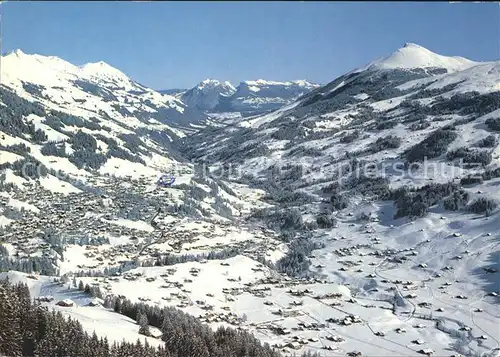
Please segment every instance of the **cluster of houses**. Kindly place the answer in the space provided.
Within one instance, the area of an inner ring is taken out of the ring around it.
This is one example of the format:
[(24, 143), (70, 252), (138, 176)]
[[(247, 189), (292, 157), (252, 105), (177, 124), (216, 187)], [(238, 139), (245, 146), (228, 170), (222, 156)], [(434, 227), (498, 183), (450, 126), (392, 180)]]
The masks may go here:
[[(89, 177), (88, 183), (100, 189), (66, 194), (48, 191), (40, 187), (36, 194), (30, 191), (17, 191), (12, 194), (15, 199), (35, 206), (40, 211), (20, 210), (18, 219), (12, 221), (2, 232), (2, 241), (12, 245), (13, 256), (20, 259), (36, 256), (48, 257), (56, 264), (57, 260), (64, 260), (64, 246), (71, 244), (86, 246), (85, 259), (77, 267), (81, 272), (118, 266), (133, 260), (154, 262), (157, 257), (166, 253), (188, 254), (192, 251), (205, 252), (233, 246), (253, 256), (261, 256), (269, 251), (278, 247), (279, 242), (273, 241), (271, 232), (256, 232), (256, 238), (265, 240), (264, 244), (251, 244), (247, 241), (237, 242), (219, 242), (209, 245), (206, 240), (218, 236), (229, 236), (240, 230), (226, 222), (210, 222), (199, 220), (188, 226), (182, 217), (170, 216), (168, 222), (160, 221), (149, 229), (144, 229), (144, 224), (149, 225), (159, 207), (166, 207), (174, 202), (170, 193), (163, 191), (148, 191), (149, 182), (144, 178), (138, 180), (110, 177)], [(133, 224), (123, 224), (120, 220), (139, 221), (143, 224), (136, 229)], [(8, 198), (1, 196), (0, 207), (7, 207)]]
[[(151, 226), (151, 220), (162, 206), (172, 204), (172, 196), (165, 192), (145, 193), (149, 183), (144, 178), (137, 181), (125, 180), (120, 181), (110, 177), (103, 182), (99, 179), (90, 179), (90, 183), (97, 185), (107, 194), (85, 191), (64, 195), (42, 190), (35, 195), (31, 192), (16, 192), (14, 198), (34, 205), (39, 209), (39, 213), (28, 210), (23, 211), (21, 219), (13, 221), (3, 233), (3, 241), (12, 245), (18, 258), (42, 255), (54, 259), (64, 259), (64, 251), (58, 245), (75, 244), (84, 246), (85, 259), (76, 267), (81, 271), (118, 266), (134, 260), (154, 264), (155, 260), (167, 253), (182, 254), (195, 254), (232, 247), (243, 254), (255, 259), (279, 248), (282, 243), (275, 239), (274, 232), (264, 229), (252, 232), (253, 241), (230, 239), (234, 233), (240, 232), (241, 228), (223, 222), (195, 221), (172, 216), (166, 221), (161, 213), (157, 224)], [(328, 282), (320, 277), (294, 278), (275, 273), (253, 281), (221, 289), (226, 306), (215, 303), (212, 294), (206, 293), (207, 299), (193, 298), (189, 286), (202, 270), (196, 266), (189, 270), (189, 275), (180, 281), (171, 278), (176, 272), (176, 267), (165, 267), (165, 273), (159, 276), (147, 276), (141, 273), (127, 272), (99, 279), (101, 288), (112, 294), (112, 282), (144, 280), (148, 283), (157, 284), (164, 293), (161, 298), (164, 302), (182, 309), (195, 306), (204, 311), (199, 317), (203, 323), (226, 323), (239, 328), (252, 327), (252, 323), (246, 324), (244, 318), (231, 311), (230, 304), (243, 294), (249, 294), (262, 299), (262, 304), (276, 316), (276, 321), (290, 318), (299, 321), (293, 328), (282, 327), (274, 322), (253, 326), (287, 338), (274, 346), (284, 351), (302, 349), (306, 344), (321, 342), (324, 349), (337, 351), (337, 344), (344, 341), (341, 336), (302, 337), (300, 331), (316, 331), (324, 333), (328, 323), (346, 326), (364, 323), (359, 316), (349, 314), (336, 318), (325, 318), (324, 322), (303, 322), (300, 317), (304, 315), (303, 309), (304, 299), (312, 298), (334, 307), (341, 306), (342, 293), (333, 292), (315, 293), (312, 285)], [(332, 251), (337, 257), (342, 271), (355, 270), (362, 273), (363, 256), (370, 255), (393, 263), (400, 264), (417, 255), (416, 249), (380, 249), (381, 238), (370, 238), (366, 243), (343, 247)], [(381, 278), (380, 283), (390, 283), (403, 290), (405, 299), (417, 299), (416, 284), (410, 281), (395, 280), (389, 281)], [(288, 295), (293, 298), (282, 306), (271, 300), (272, 289), (285, 288)], [(120, 224), (119, 219), (132, 221), (137, 220), (150, 225), (149, 229)], [(258, 264), (251, 269), (256, 272), (268, 271), (265, 266)], [(211, 244), (210, 239), (222, 236), (229, 239)], [(418, 308), (432, 308), (427, 302), (418, 302)], [(71, 301), (60, 301), (59, 306), (73, 306)], [(431, 355), (433, 350), (421, 349), (420, 354)], [(7, 200), (0, 196), (0, 205), (7, 206)], [(379, 278), (374, 272), (364, 276), (374, 279)], [(227, 277), (229, 282), (239, 282), (235, 277)], [(146, 296), (138, 300), (154, 303)], [(360, 357), (360, 352), (352, 351), (351, 356)], [(361, 253), (362, 249), (370, 249), (370, 253)], [(221, 265), (230, 267), (229, 263), (222, 261)], [(467, 299), (462, 295), (457, 295), (456, 299)], [(317, 265), (316, 269), (322, 269), (325, 265)], [(51, 297), (40, 297), (48, 302)], [(424, 270), (425, 262), (418, 266)], [(346, 238), (329, 238), (336, 241)], [(356, 303), (351, 297), (347, 302)]]

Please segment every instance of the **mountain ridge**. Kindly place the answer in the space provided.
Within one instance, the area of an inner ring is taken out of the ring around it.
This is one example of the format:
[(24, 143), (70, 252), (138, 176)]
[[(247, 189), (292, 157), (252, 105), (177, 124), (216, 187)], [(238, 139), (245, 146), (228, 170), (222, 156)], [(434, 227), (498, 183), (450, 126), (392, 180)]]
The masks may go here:
[(241, 113), (246, 116), (256, 115), (277, 109), (290, 103), (299, 97), (318, 87), (319, 85), (303, 80), (298, 80), (281, 82), (260, 79), (258, 80), (248, 80), (242, 81), (235, 87), (229, 82), (221, 82), (217, 80), (206, 80), (182, 94), (181, 99), (189, 105), (193, 106), (208, 112), (219, 113)]
[(483, 62), (476, 62), (460, 56), (448, 56), (440, 55), (418, 44), (407, 42), (404, 46), (399, 48), (395, 51), (388, 55), (378, 58), (359, 68), (354, 69), (346, 74), (359, 72), (370, 69), (374, 70), (381, 69), (394, 69), (399, 68), (403, 69), (420, 68), (443, 68), (450, 72), (465, 69)]

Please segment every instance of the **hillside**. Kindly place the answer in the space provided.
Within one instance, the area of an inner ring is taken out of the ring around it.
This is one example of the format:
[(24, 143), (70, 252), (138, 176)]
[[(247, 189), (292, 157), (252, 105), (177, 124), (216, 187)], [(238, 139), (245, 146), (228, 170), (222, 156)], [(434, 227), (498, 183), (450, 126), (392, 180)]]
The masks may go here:
[(206, 79), (194, 87), (182, 94), (181, 100), (189, 106), (204, 111), (210, 111), (217, 107), (223, 101), (227, 98), (232, 96), (237, 90), (228, 81), (222, 82), (211, 79)]
[(1, 142), (2, 164), (7, 170), (7, 177), (14, 168), (7, 167), (21, 156), (44, 165), (48, 170), (61, 171), (67, 174), (84, 179), (93, 171), (101, 175), (112, 173), (121, 176), (159, 173), (164, 168), (177, 162), (175, 154), (169, 147), (172, 140), (185, 136), (185, 132), (179, 129), (183, 121), (200, 120), (202, 114), (189, 108), (179, 100), (171, 96), (160, 94), (135, 82), (118, 70), (103, 62), (88, 64), (78, 67), (56, 57), (29, 55), (18, 50), (2, 57), (2, 85), (0, 92), (2, 103)]
[[(348, 73), (313, 91), (293, 103), (267, 115), (241, 120), (228, 127), (202, 132), (184, 139), (178, 148), (195, 162), (207, 162), (218, 175), (266, 191), (265, 201), (276, 206), (276, 210), (256, 210), (251, 218), (279, 232), (292, 250), (310, 257), (309, 263), (290, 267), (288, 273), (302, 275), (313, 272), (348, 286), (359, 305), (387, 302), (399, 295), (400, 305), (391, 307), (395, 316), (349, 308), (349, 312), (360, 314), (373, 333), (382, 328), (385, 337), (391, 334), (396, 324), (407, 330), (412, 338), (375, 337), (372, 343), (386, 348), (383, 353), (391, 354), (389, 345), (401, 354), (419, 351), (418, 344), (411, 345), (412, 340), (420, 340), (438, 355), (446, 355), (445, 347), (463, 354), (489, 353), (498, 347), (498, 337), (485, 333), (499, 310), (495, 300), (499, 290), (497, 218), (499, 166), (498, 127), (500, 111), (500, 62), (478, 63), (458, 57), (444, 57), (415, 44), (408, 44), (393, 54)], [(365, 336), (362, 328), (350, 328), (348, 337)], [(427, 338), (430, 329), (439, 336), (431, 341)], [(304, 249), (304, 235), (312, 248)], [(363, 348), (359, 350), (373, 352), (374, 345)], [(476, 333), (463, 333), (469, 325)]]
[(245, 81), (241, 82), (236, 88), (235, 92), (232, 96), (221, 102), (219, 106), (215, 107), (215, 111), (222, 112), (241, 112), (243, 116), (255, 115), (278, 109), (294, 101), (301, 96), (319, 86), (304, 80), (289, 81), (285, 82), (269, 81), (258, 79), (260, 80)]
[[(301, 82), (247, 81), (234, 88), (228, 83), (209, 80), (190, 93), (191, 104), (144, 87), (104, 63), (76, 67), (57, 58), (15, 53), (3, 58), (0, 118), (1, 144), (0, 209), (3, 243), (0, 249), (0, 269), (9, 270), (11, 280), (28, 283), (33, 296), (54, 295), (54, 300), (42, 304), (81, 321), (84, 330), (92, 332), (90, 321), (102, 319), (109, 327), (125, 314), (129, 319), (140, 303), (148, 312), (151, 326), (161, 328), (157, 307), (177, 309), (215, 330), (222, 326), (247, 331), (285, 357), (310, 352), (323, 356), (356, 355), (356, 350), (367, 356), (412, 356), (429, 353), (438, 356), (498, 356), (499, 340), (495, 332), (499, 314), (499, 203), (500, 64), (439, 55), (415, 44), (407, 44), (395, 52), (341, 76), (321, 87)], [(125, 325), (122, 336), (133, 343), (139, 336), (139, 325)], [(155, 183), (163, 172), (176, 179), (171, 186)], [(59, 307), (55, 302), (73, 297), (75, 307)], [(151, 339), (151, 344), (170, 346), (166, 336)], [(103, 298), (101, 306), (85, 306), (91, 297)], [(101, 328), (98, 332), (116, 340), (113, 328)], [(267, 112), (245, 116), (247, 109)], [(191, 113), (203, 116), (194, 125)], [(77, 285), (88, 286), (84, 295)], [(26, 70), (11, 69), (24, 64)], [(232, 110), (220, 109), (228, 103)]]

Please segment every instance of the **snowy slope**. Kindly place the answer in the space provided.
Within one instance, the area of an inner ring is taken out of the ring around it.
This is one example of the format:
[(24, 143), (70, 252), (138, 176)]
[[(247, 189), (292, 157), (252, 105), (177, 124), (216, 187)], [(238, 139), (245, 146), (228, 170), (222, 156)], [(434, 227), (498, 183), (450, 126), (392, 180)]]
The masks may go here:
[(437, 54), (423, 47), (413, 43), (407, 43), (402, 47), (390, 55), (374, 61), (358, 71), (369, 69), (394, 69), (398, 68), (402, 69), (423, 68), (445, 68), (449, 73), (466, 69), (479, 64), (479, 63), (470, 60), (459, 56), (450, 57)]
[(204, 111), (211, 111), (225, 98), (229, 97), (235, 93), (236, 89), (227, 81), (223, 82), (212, 79), (205, 79), (196, 86), (182, 94), (181, 100), (189, 106)]
[[(24, 283), (28, 285), (32, 297), (49, 296), (54, 298), (53, 302), (49, 303), (45, 302), (41, 304), (47, 306), (61, 312), (66, 317), (70, 317), (79, 321), (86, 332), (90, 334), (94, 332), (101, 337), (106, 337), (111, 342), (116, 342), (120, 343), (124, 340), (130, 342), (135, 343), (138, 339), (142, 341), (146, 340), (151, 345), (156, 347), (162, 345), (162, 341), (158, 339), (144, 336), (139, 334), (139, 327), (135, 321), (127, 317), (105, 308), (101, 306), (88, 306), (93, 299), (87, 295), (73, 288), (66, 287), (62, 282), (54, 281), (54, 277), (40, 276), (36, 277), (36, 280), (26, 274), (15, 272), (8, 273), (0, 273), (0, 280), (8, 278), (11, 283)], [(75, 305), (71, 307), (56, 306), (56, 302), (67, 299), (72, 300)]]
[[(318, 87), (319, 85), (303, 80), (299, 80), (283, 82), (260, 80), (254, 80), (244, 81), (239, 84), (236, 91), (230, 99), (228, 104), (220, 106), (227, 111), (241, 112), (250, 115), (261, 113), (267, 111), (274, 110), (289, 104), (299, 97)], [(228, 106), (230, 110), (226, 108)]]
[[(170, 95), (164, 95), (138, 84), (119, 70), (103, 62), (92, 63), (76, 66), (57, 57), (25, 54), (20, 49), (2, 57), (1, 76), (2, 80), (1, 97), (3, 116), (13, 116), (19, 121), (12, 125), (5, 121), (0, 127), (2, 152), (6, 152), (1, 161), (4, 166), (27, 160), (36, 160), (50, 170), (60, 171), (86, 182), (90, 170), (99, 175), (138, 176), (143, 174), (158, 176), (165, 167), (177, 163), (176, 157), (169, 147), (172, 141), (186, 135), (180, 123), (196, 121), (204, 117), (201, 113), (188, 107), (181, 101)], [(64, 184), (52, 175), (46, 186), (58, 191)], [(85, 148), (86, 144), (73, 142), (76, 133), (85, 137), (90, 147)], [(56, 144), (63, 153), (57, 154), (55, 147), (48, 151), (51, 142)], [(24, 144), (26, 148), (14, 148)], [(74, 152), (79, 145), (79, 152)]]
[(475, 91), (483, 94), (486, 93), (500, 91), (500, 85), (498, 81), (498, 77), (500, 72), (500, 62), (483, 63), (479, 63), (473, 66), (468, 67), (462, 70), (446, 75), (437, 76), (426, 79), (411, 81), (400, 86), (398, 88), (402, 90), (409, 89), (416, 86), (430, 84), (427, 87), (428, 90), (437, 90), (447, 86), (456, 85), (455, 89), (448, 91), (443, 95), (450, 97), (456, 94)]
[[(312, 302), (304, 303), (303, 312), (314, 307), (311, 317), (359, 315), (361, 323), (327, 325), (316, 337), (321, 341), (329, 333), (340, 336), (346, 341), (334, 344), (332, 356), (356, 350), (371, 355), (417, 355), (421, 349), (431, 349), (435, 355), (443, 356), (452, 354), (496, 356), (499, 346), (498, 334), (489, 333), (499, 315), (497, 296), (500, 292), (498, 273), (499, 237), (497, 233), (500, 197), (497, 191), (500, 149), (499, 143), (500, 83), (499, 62), (477, 63), (463, 58), (438, 55), (420, 46), (409, 44), (394, 53), (363, 68), (350, 72), (311, 92), (292, 104), (268, 114), (241, 120), (237, 125), (194, 135), (186, 139), (184, 153), (194, 159), (210, 161), (214, 167), (232, 165), (228, 177), (267, 191), (267, 201), (283, 212), (278, 217), (274, 211), (258, 212), (270, 226), (290, 237), (290, 230), (319, 244), (310, 255), (311, 269), (321, 276), (349, 287), (354, 300), (337, 306), (340, 312), (320, 311)], [(474, 208), (476, 203), (490, 199), (491, 210)], [(426, 162), (410, 171), (403, 166), (425, 158)], [(448, 193), (436, 194), (446, 183), (452, 187)], [(399, 188), (419, 188), (419, 192), (395, 191)], [(410, 192), (407, 199), (398, 198), (395, 192)], [(460, 166), (459, 155), (471, 164)], [(404, 213), (419, 206), (414, 215)], [(310, 329), (297, 333), (309, 337)], [(459, 194), (466, 198), (460, 202), (454, 200)], [(470, 175), (483, 177), (471, 182)]]
[(186, 107), (181, 101), (170, 95), (164, 95), (143, 86), (134, 81), (117, 69), (104, 62), (90, 63), (80, 66), (76, 66), (57, 57), (25, 54), (20, 50), (15, 50), (2, 58), (2, 83), (6, 86), (14, 89), (22, 96), (27, 96), (25, 88), (29, 87), (37, 89), (36, 93), (43, 96), (55, 107), (64, 107), (68, 103), (79, 109), (89, 112), (101, 109), (111, 115), (113, 111), (119, 110), (122, 117), (127, 117), (127, 111), (131, 114), (140, 112), (148, 114), (165, 126), (169, 122), (173, 125), (186, 113)]

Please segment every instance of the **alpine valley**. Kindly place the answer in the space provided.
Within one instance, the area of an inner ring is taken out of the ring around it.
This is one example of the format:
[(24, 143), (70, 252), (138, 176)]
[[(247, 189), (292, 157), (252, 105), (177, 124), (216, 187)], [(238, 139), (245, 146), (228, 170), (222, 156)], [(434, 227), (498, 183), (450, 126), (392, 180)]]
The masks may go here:
[[(59, 58), (14, 51), (1, 57), (0, 119), (0, 277), (25, 284), (40, 304), (78, 322), (84, 331), (117, 343), (139, 341), (165, 350), (165, 356), (416, 356), (414, 355), (499, 357), (500, 227), (498, 204), (500, 200), (500, 62), (476, 62), (460, 57), (442, 56), (410, 42), (394, 52), (321, 85), (305, 81), (246, 80), (237, 85), (209, 78), (193, 88), (157, 91), (143, 86), (104, 62), (76, 66)], [(176, 179), (171, 186), (157, 185), (158, 178), (166, 173)]]

